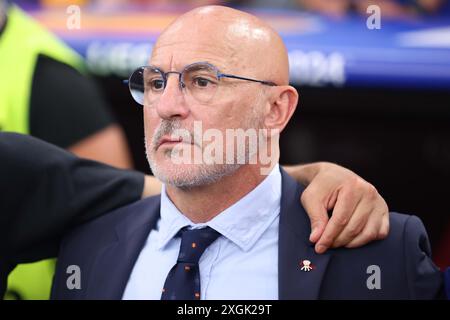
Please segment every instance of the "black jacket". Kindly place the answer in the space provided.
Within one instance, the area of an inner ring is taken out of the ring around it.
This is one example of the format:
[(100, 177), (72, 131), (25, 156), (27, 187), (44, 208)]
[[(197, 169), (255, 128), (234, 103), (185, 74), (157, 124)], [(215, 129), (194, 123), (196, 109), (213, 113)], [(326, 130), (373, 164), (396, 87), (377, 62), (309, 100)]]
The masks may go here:
[(60, 240), (67, 230), (117, 208), (140, 199), (143, 190), (144, 174), (118, 169), (92, 161), (83, 160), (62, 149), (29, 136), (18, 134), (0, 132), (0, 297), (4, 294), (8, 273), (19, 263), (32, 262), (57, 255)]

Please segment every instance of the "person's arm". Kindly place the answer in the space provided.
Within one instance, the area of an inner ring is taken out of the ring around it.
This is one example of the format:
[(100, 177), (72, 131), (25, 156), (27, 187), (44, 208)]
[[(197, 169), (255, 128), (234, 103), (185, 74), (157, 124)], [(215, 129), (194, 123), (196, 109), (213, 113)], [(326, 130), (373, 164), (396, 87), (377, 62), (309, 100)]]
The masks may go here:
[[(389, 212), (385, 201), (378, 193), (375, 187), (351, 171), (335, 164), (323, 162), (292, 166), (285, 166), (284, 169), (299, 182), (307, 187), (301, 196), (301, 201), (310, 218), (312, 232), (310, 240), (316, 244), (316, 252), (323, 253), (330, 247), (358, 247), (377, 239), (382, 239), (387, 236), (389, 229)], [(161, 189), (161, 183), (154, 176), (146, 176), (143, 197), (159, 194)], [(332, 217), (328, 218), (328, 211), (332, 211)]]
[(158, 179), (151, 175), (146, 175), (145, 178), (144, 186), (142, 194), (142, 198), (146, 198), (147, 197), (156, 195), (161, 193), (162, 184)]
[(29, 136), (10, 133), (0, 133), (0, 194), (2, 199), (0, 203), (0, 253), (3, 258), (6, 251), (11, 263), (29, 262), (56, 255), (60, 237), (69, 229), (119, 207), (140, 199), (144, 184), (144, 175), (137, 172), (121, 170), (92, 161), (81, 159), (64, 150)]

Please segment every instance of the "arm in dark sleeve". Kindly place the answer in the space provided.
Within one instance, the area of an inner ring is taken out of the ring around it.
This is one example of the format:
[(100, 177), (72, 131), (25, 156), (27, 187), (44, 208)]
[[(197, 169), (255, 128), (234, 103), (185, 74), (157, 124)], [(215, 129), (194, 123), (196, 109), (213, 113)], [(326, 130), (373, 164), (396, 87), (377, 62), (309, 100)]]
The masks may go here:
[(68, 152), (30, 136), (8, 133), (0, 133), (0, 247), (0, 258), (7, 256), (11, 264), (38, 260), (56, 255), (60, 238), (68, 229), (126, 204), (140, 199), (144, 183), (144, 175), (140, 173), (116, 169), (96, 162), (80, 159)]
[(415, 216), (411, 216), (407, 221), (405, 226), (404, 237), (406, 268), (406, 275), (408, 280), (410, 295), (410, 299), (418, 300), (427, 299), (435, 299), (444, 298), (443, 283), (443, 275), (431, 259), (431, 249), (426, 230), (421, 220)]

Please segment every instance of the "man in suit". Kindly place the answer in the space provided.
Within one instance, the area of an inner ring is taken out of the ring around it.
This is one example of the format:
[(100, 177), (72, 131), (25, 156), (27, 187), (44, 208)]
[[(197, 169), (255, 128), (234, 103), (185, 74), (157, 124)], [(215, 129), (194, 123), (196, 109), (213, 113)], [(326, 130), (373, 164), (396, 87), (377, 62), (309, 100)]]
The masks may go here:
[[(0, 296), (4, 295), (8, 275), (17, 263), (30, 262), (57, 255), (60, 241), (65, 232), (115, 209), (137, 201), (142, 198), (161, 193), (161, 185), (154, 177), (131, 171), (116, 169), (112, 167), (80, 158), (58, 147), (27, 135), (0, 132), (0, 192), (3, 196), (0, 204)], [(317, 190), (302, 195), (301, 200), (310, 216), (312, 226), (318, 230), (311, 235), (311, 241), (316, 242), (319, 247), (324, 244), (332, 247), (348, 245), (357, 246), (373, 240), (372, 236), (383, 239), (387, 234), (388, 213), (386, 203), (373, 186), (346, 169), (330, 163), (314, 163), (304, 165), (285, 167), (288, 173), (309, 187), (305, 190)], [(329, 223), (326, 209), (321, 207), (328, 195), (338, 193), (336, 202), (327, 208), (337, 207), (340, 211), (333, 211), (333, 217)], [(344, 226), (353, 225), (353, 221), (359, 221), (363, 227), (374, 231), (373, 235), (352, 234)], [(347, 225), (340, 227), (340, 219), (348, 220)]]
[[(52, 293), (54, 299), (337, 299), (343, 298), (392, 299), (430, 299), (443, 295), (442, 275), (431, 261), (429, 244), (423, 225), (417, 217), (392, 213), (390, 217), (390, 233), (386, 239), (355, 249), (334, 249), (318, 255), (309, 241), (311, 231), (308, 217), (298, 200), (304, 189), (279, 168), (279, 133), (285, 128), (297, 105), (299, 93), (289, 85), (288, 58), (283, 42), (274, 30), (254, 16), (226, 7), (208, 6), (189, 11), (171, 24), (159, 38), (153, 50), (150, 65), (136, 70), (130, 78), (130, 90), (135, 100), (144, 106), (144, 115), (147, 156), (153, 172), (164, 184), (161, 195), (134, 203), (76, 229), (62, 241)], [(257, 144), (248, 134), (242, 150), (235, 145), (235, 137), (244, 132), (257, 132)]]

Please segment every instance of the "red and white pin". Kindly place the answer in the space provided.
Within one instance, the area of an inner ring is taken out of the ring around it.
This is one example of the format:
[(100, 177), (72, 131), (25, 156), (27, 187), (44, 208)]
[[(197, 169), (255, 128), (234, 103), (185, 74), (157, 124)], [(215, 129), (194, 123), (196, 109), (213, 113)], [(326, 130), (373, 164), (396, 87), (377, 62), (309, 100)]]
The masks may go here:
[(304, 260), (300, 263), (302, 263), (301, 269), (300, 270), (307, 272), (308, 272), (314, 269), (314, 265), (312, 264), (310, 260)]

